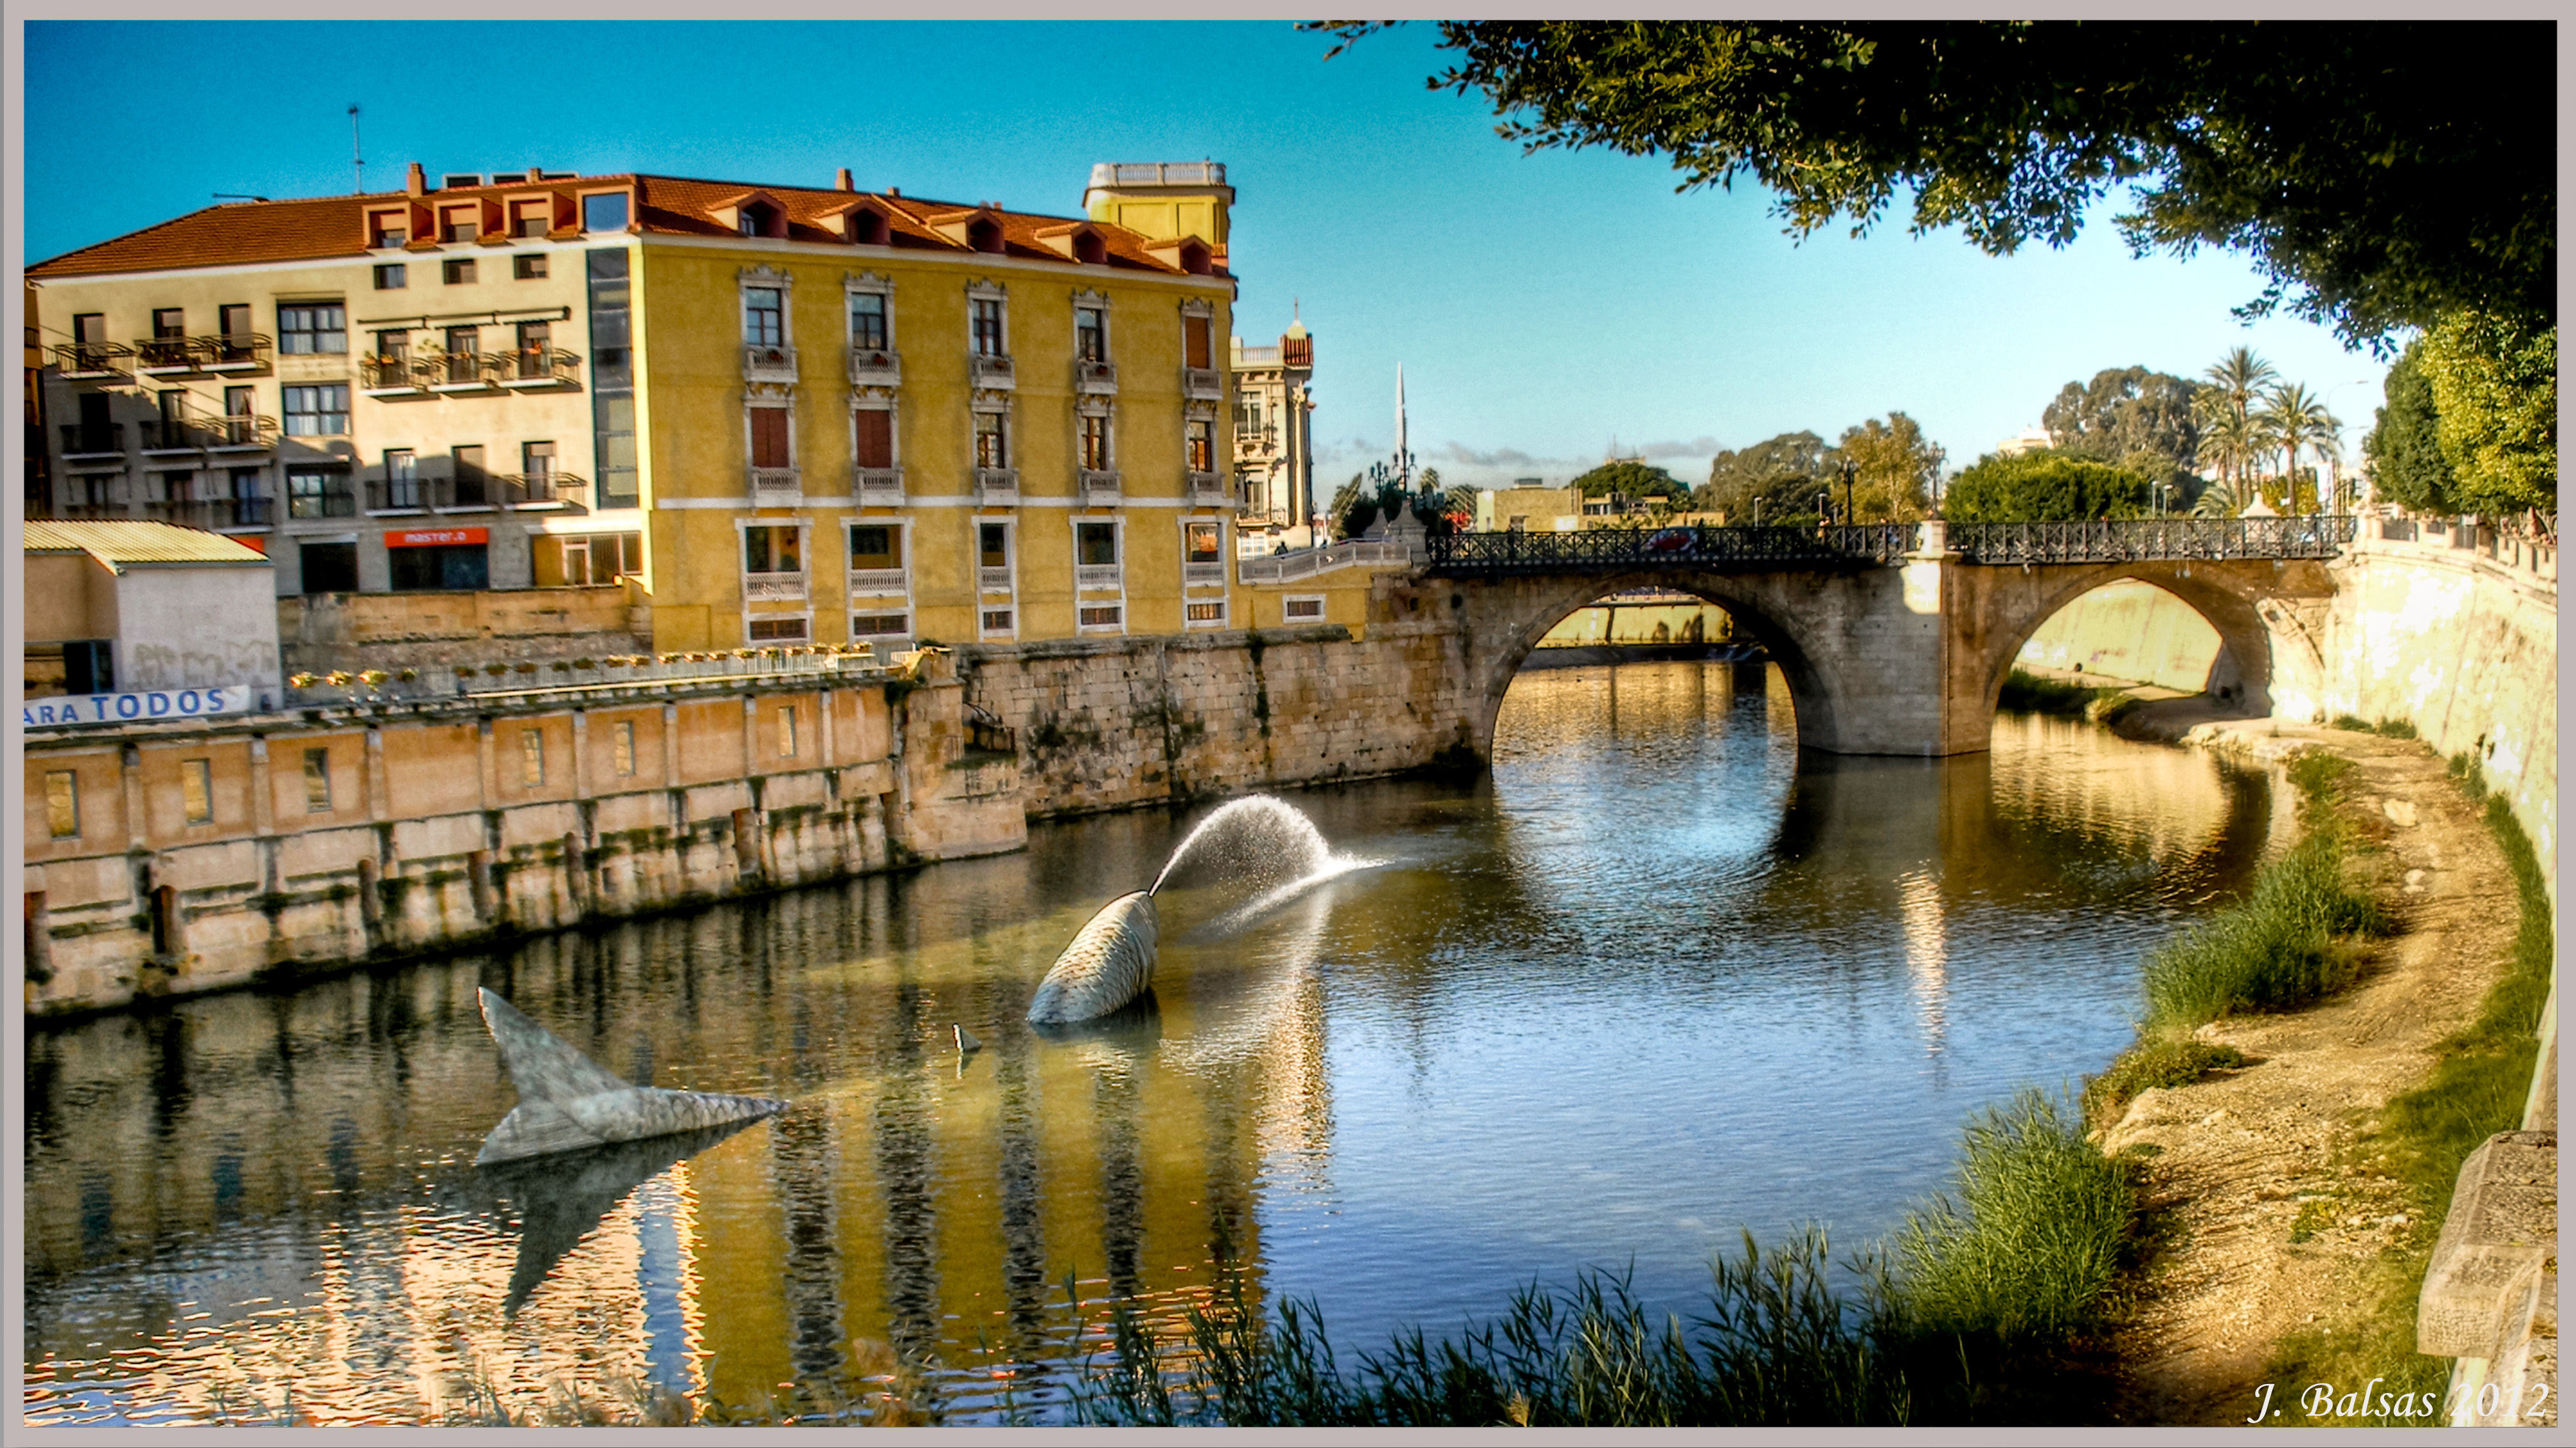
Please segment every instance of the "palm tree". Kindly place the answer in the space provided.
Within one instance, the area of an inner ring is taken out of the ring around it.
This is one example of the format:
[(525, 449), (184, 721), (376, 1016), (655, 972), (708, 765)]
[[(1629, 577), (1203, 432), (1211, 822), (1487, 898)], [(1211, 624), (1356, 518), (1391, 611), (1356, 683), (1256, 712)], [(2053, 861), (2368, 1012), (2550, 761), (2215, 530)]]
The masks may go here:
[(2287, 485), (2285, 512), (2295, 515), (2298, 511), (2296, 493), (2298, 461), (2302, 451), (2312, 447), (2321, 462), (2328, 456), (2340, 427), (2318, 397), (2301, 384), (2275, 384), (2264, 393), (2264, 408), (2258, 419), (2270, 441), (2284, 451)]
[(2223, 403), (2210, 408), (2200, 427), (2195, 457), (2200, 464), (2215, 468), (2220, 484), (2233, 484), (2244, 476), (2247, 465), (2261, 448), (2262, 440), (2255, 424), (2251, 419), (2230, 410)]
[(2192, 509), (2193, 516), (2207, 518), (2231, 518), (2239, 516), (2248, 504), (2247, 490), (2235, 482), (2222, 480), (2213, 483), (2200, 494)]
[(2204, 372), (2204, 376), (2225, 406), (2238, 419), (2249, 418), (2255, 397), (2266, 383), (2278, 381), (2277, 370), (2241, 344)]

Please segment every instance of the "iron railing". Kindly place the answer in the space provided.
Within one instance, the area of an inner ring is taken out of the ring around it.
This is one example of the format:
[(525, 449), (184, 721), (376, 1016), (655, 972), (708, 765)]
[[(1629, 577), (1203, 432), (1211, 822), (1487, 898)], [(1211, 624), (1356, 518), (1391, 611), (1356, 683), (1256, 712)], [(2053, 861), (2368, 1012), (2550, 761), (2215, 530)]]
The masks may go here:
[(424, 384), (412, 357), (402, 354), (369, 354), (359, 357), (361, 389), (369, 392), (418, 391)]
[(541, 508), (586, 502), (588, 482), (580, 476), (560, 471), (493, 475), (499, 502), (511, 508)]
[(65, 376), (90, 376), (123, 373), (128, 364), (123, 360), (132, 356), (132, 349), (122, 344), (107, 342), (57, 344), (53, 349), (58, 371)]
[(1912, 524), (1865, 524), (1822, 528), (1677, 526), (1664, 528), (1610, 528), (1568, 532), (1511, 532), (1451, 534), (1427, 538), (1430, 569), (1434, 574), (1495, 576), (1517, 574), (1624, 571), (1641, 568), (1749, 569), (1791, 564), (1820, 567), (1858, 567), (1888, 564), (1914, 548), (1916, 529)]
[(1236, 566), (1238, 582), (1247, 585), (1281, 583), (1356, 564), (1373, 563), (1408, 564), (1412, 558), (1404, 544), (1377, 540), (1347, 540), (1326, 546), (1240, 559)]
[(390, 512), (416, 512), (428, 510), (432, 494), (430, 480), (415, 476), (402, 479), (371, 478), (364, 481), (367, 511), (371, 513)]
[(553, 348), (527, 348), (489, 355), (493, 370), (505, 386), (519, 387), (573, 385), (579, 382), (579, 356), (569, 351)]
[(175, 372), (255, 369), (266, 366), (273, 338), (261, 333), (222, 333), (136, 339), (132, 353), (140, 370), (147, 372)]
[(1996, 565), (2252, 559), (2331, 559), (2356, 536), (2357, 520), (2350, 515), (2308, 515), (2291, 517), (2218, 519), (2160, 518), (2029, 523), (1948, 523), (1946, 545), (1968, 563)]
[(473, 510), (490, 509), (497, 505), (499, 491), (494, 475), (478, 468), (432, 479), (432, 506), (441, 510)]

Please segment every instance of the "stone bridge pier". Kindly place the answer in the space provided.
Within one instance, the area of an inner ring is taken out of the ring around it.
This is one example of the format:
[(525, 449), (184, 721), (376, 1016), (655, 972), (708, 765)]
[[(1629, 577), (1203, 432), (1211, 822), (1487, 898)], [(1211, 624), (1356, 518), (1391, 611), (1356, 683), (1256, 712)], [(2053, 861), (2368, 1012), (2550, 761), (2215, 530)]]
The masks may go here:
[(1501, 704), (1514, 676), (1540, 639), (1565, 616), (1610, 592), (1645, 586), (1690, 593), (1720, 607), (1780, 666), (1792, 694), (1800, 746), (1839, 754), (1941, 756), (1986, 750), (1998, 691), (2023, 644), (2051, 616), (2086, 593), (2120, 579), (2140, 579), (2172, 593), (2210, 622), (2224, 645), (2208, 686), (2249, 715), (2315, 716), (2323, 666), (2316, 641), (2333, 584), (2326, 563), (2312, 559), (2176, 560), (2030, 565), (1967, 563), (1954, 553), (1916, 552), (1879, 565), (1692, 568), (1678, 565), (1501, 576), (1382, 575), (1372, 592), (1371, 625), (1453, 632), (1447, 658), (1452, 675), (1424, 703), (1457, 716), (1447, 733), (1489, 759)]

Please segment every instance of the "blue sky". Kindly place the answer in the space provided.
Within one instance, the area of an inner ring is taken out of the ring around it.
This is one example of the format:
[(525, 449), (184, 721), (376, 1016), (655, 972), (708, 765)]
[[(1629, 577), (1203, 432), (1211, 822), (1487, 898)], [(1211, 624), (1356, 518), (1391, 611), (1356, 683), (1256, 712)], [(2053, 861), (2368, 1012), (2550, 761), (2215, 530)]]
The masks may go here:
[[(1414, 453), (1461, 482), (1569, 476), (1618, 444), (1699, 482), (1712, 452), (1803, 427), (1830, 436), (1866, 417), (1908, 411), (1960, 466), (2030, 423), (2064, 382), (2132, 363), (2191, 376), (2241, 342), (2326, 397), (2355, 456), (2385, 368), (2314, 325), (2278, 318), (2248, 328), (2229, 315), (2261, 282), (2237, 256), (2131, 259), (2101, 211), (2072, 248), (1989, 259), (1949, 232), (1918, 239), (1889, 222), (1857, 242), (1836, 231), (1792, 244), (1757, 188), (1677, 194), (1666, 162), (1599, 152), (1520, 154), (1481, 101), (1424, 87), (1443, 59), (1428, 24), (1374, 37), (1327, 63), (1328, 40), (1282, 23), (31, 23), (26, 26), (25, 247), (31, 261), (157, 222), (232, 191), (278, 197), (343, 193), (352, 187), (347, 105), (362, 105), (369, 188), (391, 189), (409, 160), (439, 171), (630, 170), (821, 186), (846, 164), (862, 187), (1074, 215), (1092, 162), (1219, 159), (1238, 191), (1231, 261), (1242, 282), (1236, 329), (1253, 343), (1276, 336), (1296, 299), (1317, 339), (1319, 479), (1342, 479), (1391, 445), (1394, 368), (1404, 364)], [(226, 103), (202, 126), (148, 98)]]

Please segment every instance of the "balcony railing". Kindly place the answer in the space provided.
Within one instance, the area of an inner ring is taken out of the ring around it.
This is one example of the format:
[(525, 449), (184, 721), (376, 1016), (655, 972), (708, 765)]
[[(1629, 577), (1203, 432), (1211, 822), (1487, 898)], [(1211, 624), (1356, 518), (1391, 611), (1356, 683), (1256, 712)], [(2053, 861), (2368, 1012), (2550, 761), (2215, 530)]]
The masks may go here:
[(276, 418), (249, 414), (233, 414), (221, 417), (196, 420), (196, 424), (207, 436), (206, 447), (216, 450), (254, 450), (272, 447), (280, 430)]
[(361, 391), (374, 395), (392, 395), (422, 391), (425, 383), (415, 359), (405, 354), (373, 354), (359, 357)]
[(1007, 566), (979, 566), (977, 573), (979, 591), (990, 594), (1010, 594), (1013, 589), (1013, 570)]
[(551, 348), (531, 348), (491, 354), (494, 373), (504, 386), (520, 389), (579, 385), (579, 356), (568, 351)]
[(1185, 496), (1191, 504), (1223, 504), (1230, 501), (1229, 491), (1222, 475), (1212, 471), (1191, 470), (1185, 474)]
[(62, 450), (67, 458), (82, 456), (97, 457), (122, 456), (124, 451), (122, 425), (113, 423), (95, 427), (74, 423), (58, 424)]
[(877, 468), (853, 466), (853, 491), (862, 506), (901, 506), (904, 502), (904, 486), (901, 468)]
[(589, 485), (586, 479), (569, 473), (549, 472), (498, 475), (493, 478), (499, 500), (506, 507), (522, 509), (543, 509), (582, 505), (587, 502)]
[(895, 387), (901, 385), (901, 366), (899, 353), (889, 348), (852, 348), (848, 355), (849, 382), (855, 386), (870, 386)]
[(415, 477), (407, 480), (370, 479), (365, 482), (367, 512), (372, 513), (411, 513), (427, 511), (432, 493), (427, 480)]
[(342, 488), (316, 494), (290, 495), (286, 512), (290, 519), (300, 519), (353, 516), (357, 511), (355, 495), (345, 490), (345, 482)]
[(140, 420), (135, 425), (139, 449), (145, 454), (195, 452), (202, 451), (207, 444), (207, 434), (191, 419), (156, 418)]
[(456, 392), (487, 390), (497, 386), (496, 371), (500, 356), (478, 352), (449, 352), (417, 358), (415, 366), (433, 392)]
[(57, 344), (53, 349), (58, 372), (65, 377), (92, 377), (124, 374), (130, 364), (125, 360), (133, 356), (132, 349), (121, 344), (106, 342)]
[(497, 506), (501, 491), (498, 478), (477, 470), (452, 476), (433, 479), (431, 492), (432, 506), (440, 511), (487, 511)]
[(1223, 398), (1224, 374), (1219, 369), (1183, 367), (1182, 372), (1182, 384), (1184, 397), (1194, 400), (1217, 400)]
[(1118, 591), (1122, 585), (1122, 565), (1114, 564), (1077, 564), (1075, 568), (1075, 583), (1078, 591)]
[(848, 571), (848, 591), (854, 596), (869, 596), (873, 597), (902, 596), (907, 593), (907, 569), (900, 567), (887, 568), (853, 568)]
[(1225, 582), (1225, 563), (1221, 560), (1211, 561), (1185, 561), (1183, 568), (1183, 579), (1185, 586), (1222, 586)]
[(795, 382), (798, 376), (797, 350), (790, 346), (746, 345), (743, 350), (743, 376), (745, 381)]
[(976, 388), (993, 389), (1012, 389), (1015, 385), (1015, 372), (1011, 357), (970, 353), (970, 385)]
[(747, 602), (804, 602), (807, 596), (806, 580), (802, 573), (744, 574), (744, 597)]
[(1120, 474), (1115, 470), (1082, 469), (1077, 471), (1078, 494), (1086, 505), (1115, 505), (1120, 499)]
[(1075, 366), (1075, 389), (1077, 393), (1091, 395), (1113, 395), (1117, 392), (1116, 364), (1103, 360), (1077, 359)]
[(1018, 499), (1018, 475), (1016, 469), (979, 467), (974, 470), (974, 480), (979, 504), (985, 506), (1016, 506)]
[(273, 525), (275, 509), (274, 500), (264, 495), (233, 498), (216, 506), (225, 512), (229, 520), (215, 526), (237, 528), (267, 527)]
[(801, 473), (797, 468), (774, 468), (752, 467), (749, 471), (749, 492), (756, 505), (794, 506), (802, 496)]
[(207, 334), (137, 339), (133, 351), (138, 371), (147, 374), (258, 370), (268, 366), (272, 338), (260, 333)]

